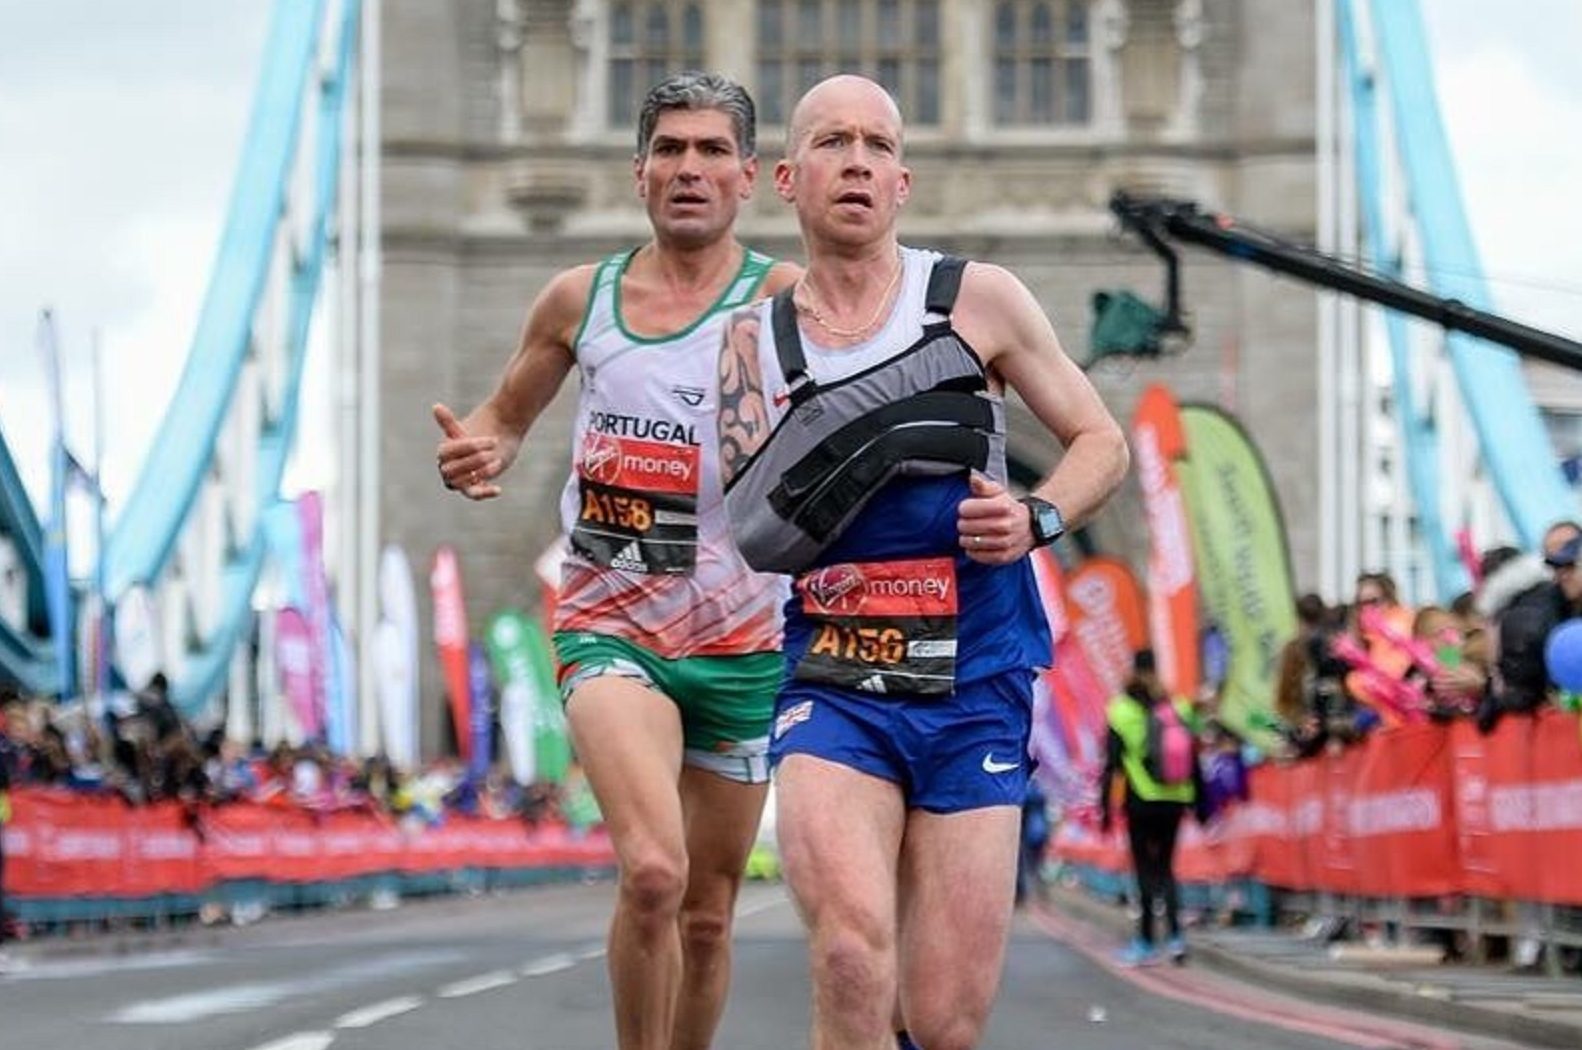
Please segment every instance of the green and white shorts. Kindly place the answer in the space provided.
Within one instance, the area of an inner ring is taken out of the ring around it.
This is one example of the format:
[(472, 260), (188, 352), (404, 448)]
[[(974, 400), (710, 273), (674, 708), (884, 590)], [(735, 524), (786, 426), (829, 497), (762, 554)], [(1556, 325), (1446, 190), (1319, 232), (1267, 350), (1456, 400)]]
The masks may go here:
[(615, 636), (581, 632), (560, 632), (552, 637), (560, 665), (559, 688), (563, 704), (579, 686), (606, 674), (628, 678), (672, 700), (680, 711), (683, 731), (685, 764), (743, 783), (756, 784), (768, 782), (768, 734), (776, 696), (783, 674), (784, 661), (778, 652), (665, 659), (638, 644)]

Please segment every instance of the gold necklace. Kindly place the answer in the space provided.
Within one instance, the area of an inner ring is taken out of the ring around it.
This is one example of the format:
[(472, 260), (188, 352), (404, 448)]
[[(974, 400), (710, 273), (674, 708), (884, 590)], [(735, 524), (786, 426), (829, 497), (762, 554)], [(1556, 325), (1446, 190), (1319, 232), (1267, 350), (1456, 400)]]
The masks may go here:
[[(855, 338), (864, 335), (874, 328), (884, 311), (904, 269), (904, 264), (898, 253), (896, 265), (889, 281), (879, 299), (875, 311), (865, 324), (855, 328), (847, 329), (833, 326), (811, 301), (805, 301), (794, 297), (793, 302), (799, 310), (805, 313), (816, 323), (828, 333), (842, 339)], [(797, 283), (805, 292), (805, 298), (811, 296), (812, 292), (804, 277)]]

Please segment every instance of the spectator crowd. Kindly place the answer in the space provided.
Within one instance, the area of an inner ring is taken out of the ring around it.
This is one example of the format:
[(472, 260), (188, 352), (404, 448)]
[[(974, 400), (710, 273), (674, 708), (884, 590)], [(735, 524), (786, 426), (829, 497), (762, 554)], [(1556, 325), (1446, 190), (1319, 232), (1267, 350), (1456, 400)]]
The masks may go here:
[(1488, 733), (1503, 716), (1529, 713), (1566, 696), (1550, 675), (1545, 647), (1556, 627), (1582, 613), (1582, 525), (1565, 520), (1546, 530), (1540, 552), (1527, 555), (1508, 545), (1485, 550), (1474, 571), (1475, 587), (1446, 606), (1407, 607), (1400, 600), (1396, 583), (1387, 573), (1369, 572), (1359, 577), (1351, 604), (1329, 607), (1317, 595), (1305, 594), (1297, 602), (1298, 633), (1280, 653), (1274, 711), (1289, 753), (1299, 758), (1357, 741), (1379, 726), (1425, 720), (1474, 719), (1481, 730)]
[(498, 761), (481, 781), (468, 778), (457, 760), (440, 760), (414, 772), (397, 769), (381, 755), (360, 759), (334, 754), (321, 742), (311, 741), (295, 746), (283, 741), (269, 747), (256, 740), (249, 746), (226, 736), (223, 724), (204, 731), (182, 718), (171, 703), (164, 677), (158, 674), (144, 690), (123, 696), (96, 720), (82, 703), (59, 704), (47, 699), (27, 699), (13, 691), (0, 693), (0, 772), (13, 788), (50, 787), (117, 796), (134, 805), (173, 801), (189, 806), (196, 818), (202, 807), (241, 801), (326, 812), (366, 808), (423, 823), (438, 823), (448, 811), (535, 823), (562, 818), (561, 787), (545, 783), (518, 785)]

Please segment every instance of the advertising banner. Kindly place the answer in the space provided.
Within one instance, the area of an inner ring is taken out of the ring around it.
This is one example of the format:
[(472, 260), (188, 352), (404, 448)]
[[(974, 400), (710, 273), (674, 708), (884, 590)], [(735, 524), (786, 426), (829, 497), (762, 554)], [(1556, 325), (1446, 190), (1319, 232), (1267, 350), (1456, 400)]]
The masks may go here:
[(469, 645), (469, 666), (471, 703), (469, 732), (471, 739), (468, 778), (476, 784), (486, 779), (492, 760), (493, 742), (493, 685), (488, 658), (482, 646), (475, 642)]
[(418, 611), (411, 567), (403, 548), (391, 543), (381, 553), (378, 582), (382, 618), (375, 630), (374, 656), (382, 738), (386, 755), (398, 769), (414, 769), (418, 758), (418, 670), (419, 642)]
[(1147, 645), (1146, 619), (1141, 591), (1131, 569), (1120, 559), (1100, 556), (1085, 559), (1066, 579), (1065, 591), (1072, 634), (1104, 688), (1106, 700), (1118, 694), (1131, 674), (1134, 653)]
[[(328, 724), (329, 684), (332, 642), (327, 581), (323, 557), (324, 545), (324, 518), (322, 497), (317, 491), (309, 491), (302, 494), (295, 502), (301, 536), (302, 610), (309, 628), (311, 679), (314, 703), (321, 723)], [(327, 739), (330, 748), (341, 755), (346, 752)]]
[(312, 679), (312, 651), (311, 628), (302, 612), (292, 607), (279, 610), (274, 623), (275, 662), (280, 678), (280, 687), (286, 699), (286, 709), (297, 733), (286, 733), (293, 745), (319, 738), (323, 728), (320, 718), (321, 708), (315, 703)]
[(471, 685), (468, 664), (468, 625), (457, 557), (452, 546), (443, 545), (436, 550), (430, 577), (434, 614), (434, 638), (448, 696), (454, 732), (460, 754), (465, 762), (471, 755)]
[(1155, 383), (1143, 391), (1132, 422), (1132, 447), (1149, 529), (1150, 546), (1145, 581), (1150, 639), (1164, 686), (1172, 695), (1195, 698), (1200, 679), (1197, 594), (1190, 525), (1184, 497), (1176, 475), (1176, 462), (1186, 454), (1186, 443), (1176, 402), (1166, 387)]
[(539, 623), (515, 609), (504, 609), (491, 619), (487, 634), (490, 657), (501, 690), (500, 705), (501, 730), (514, 775), (519, 783), (547, 782), (563, 783), (570, 760), (569, 738), (556, 685), (549, 644)]
[(1220, 706), (1220, 718), (1235, 731), (1266, 749), (1274, 744), (1272, 708), (1279, 651), (1296, 630), (1289, 555), (1280, 510), (1262, 460), (1246, 434), (1230, 416), (1215, 408), (1190, 404), (1179, 409), (1186, 440), (1186, 456), (1176, 464), (1189, 515), (1197, 576), (1207, 612), (1228, 642), (1229, 663)]

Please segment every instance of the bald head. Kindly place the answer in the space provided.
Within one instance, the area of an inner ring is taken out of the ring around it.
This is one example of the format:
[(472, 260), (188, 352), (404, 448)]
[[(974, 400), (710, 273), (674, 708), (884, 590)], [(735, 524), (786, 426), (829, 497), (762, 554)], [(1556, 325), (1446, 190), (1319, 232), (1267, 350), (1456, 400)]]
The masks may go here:
[(856, 74), (836, 74), (816, 84), (803, 95), (794, 108), (787, 126), (787, 155), (795, 154), (809, 131), (824, 115), (849, 112), (869, 107), (880, 109), (893, 126), (895, 137), (899, 141), (903, 131), (902, 117), (893, 97), (877, 82)]

